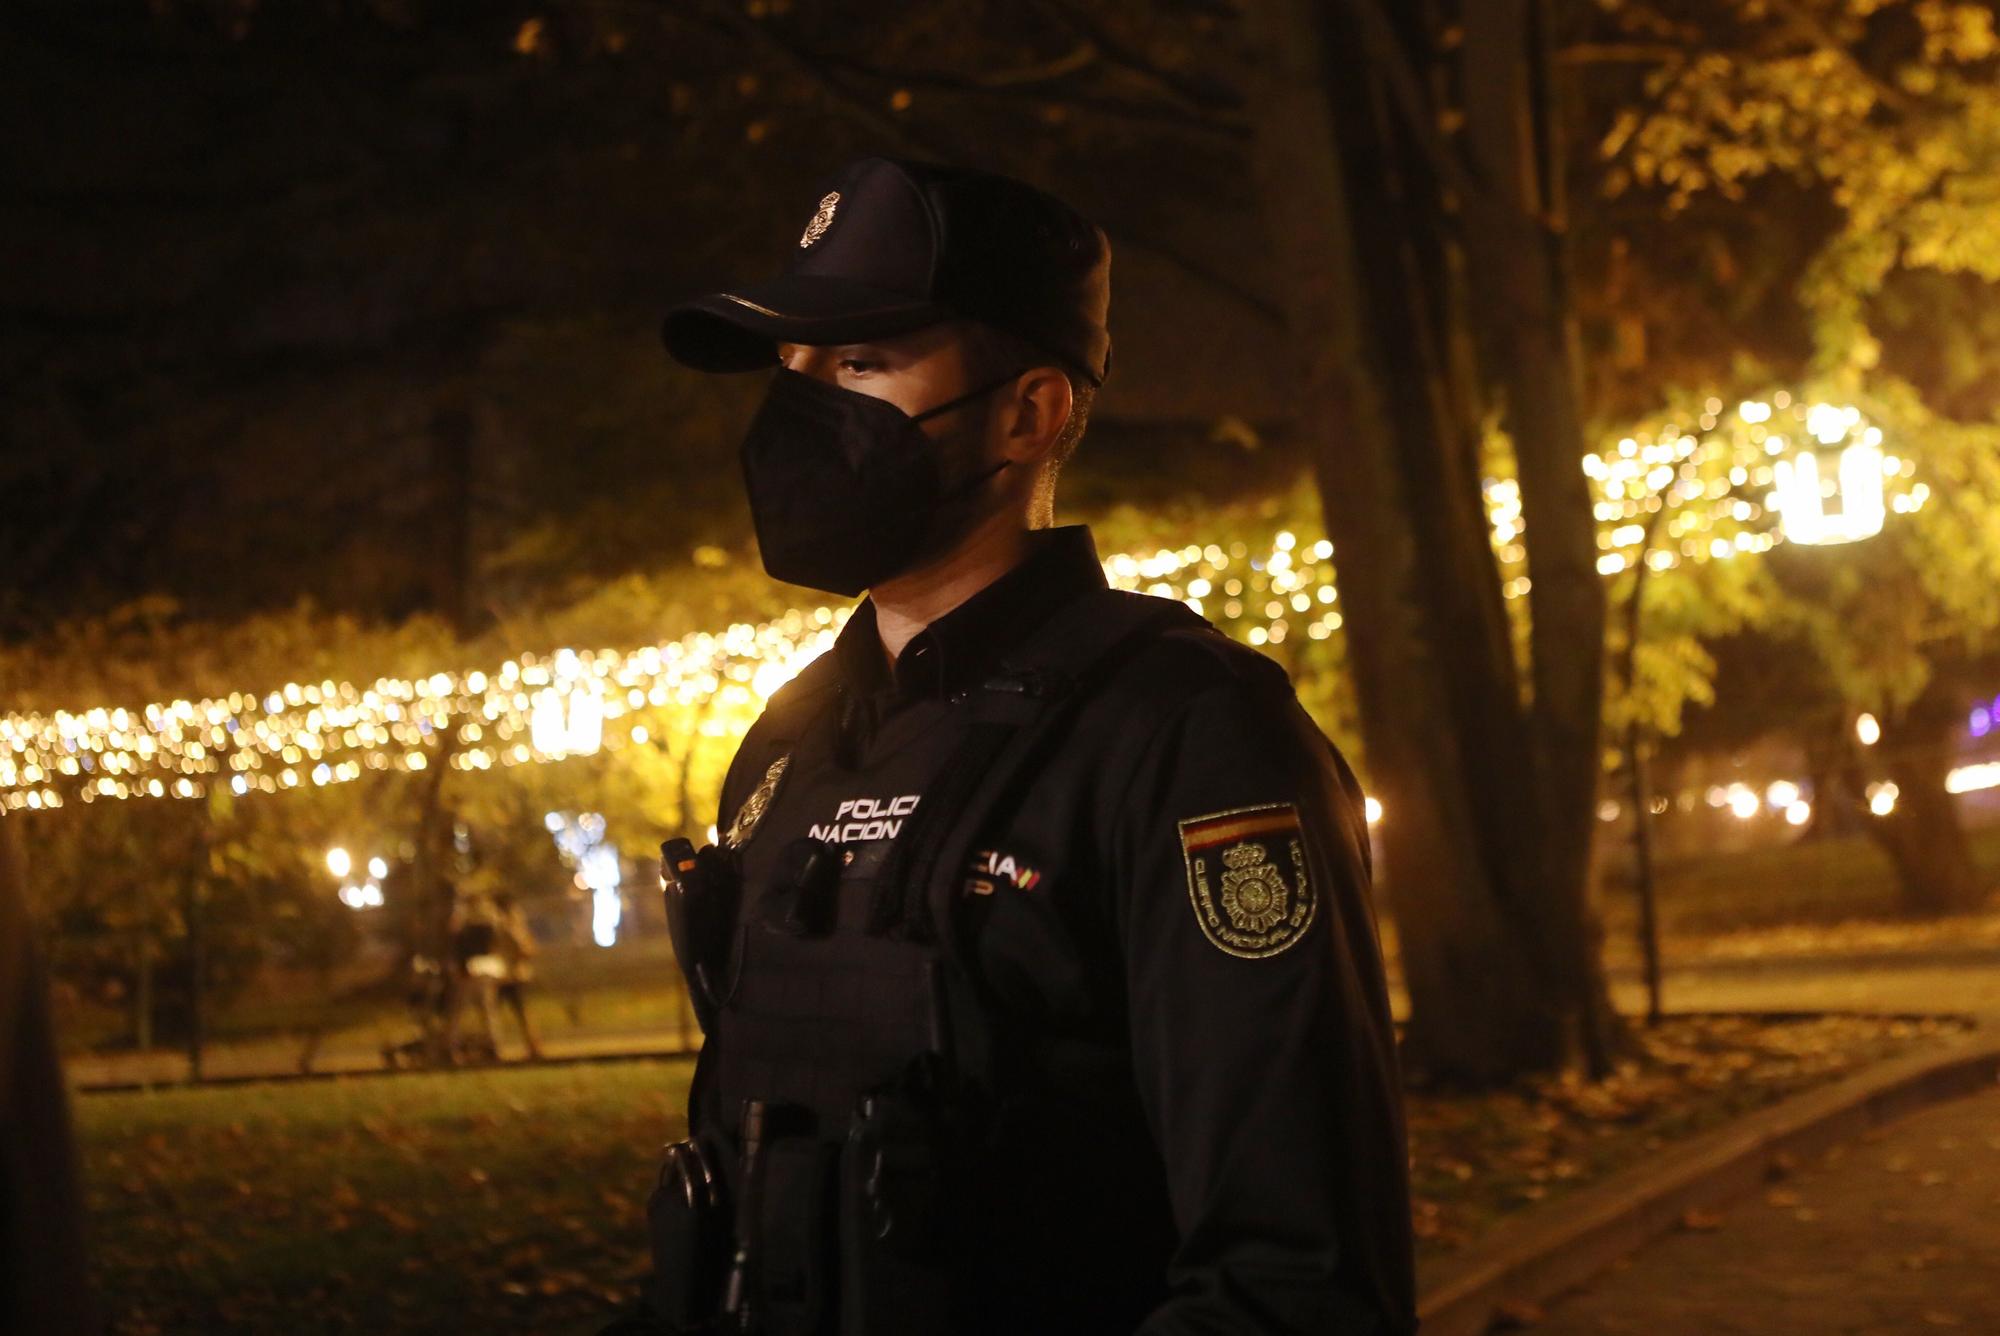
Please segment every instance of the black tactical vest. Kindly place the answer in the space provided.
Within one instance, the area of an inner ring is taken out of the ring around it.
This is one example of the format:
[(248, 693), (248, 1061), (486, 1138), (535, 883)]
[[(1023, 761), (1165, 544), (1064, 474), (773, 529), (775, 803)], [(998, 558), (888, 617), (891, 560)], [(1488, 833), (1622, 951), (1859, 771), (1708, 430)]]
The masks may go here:
[[(868, 768), (868, 801), (838, 811), (857, 779), (835, 760), (841, 692), (826, 661), (815, 662), (759, 722), (792, 746), (753, 828), (735, 851), (743, 881), (729, 961), (712, 983), (716, 1006), (697, 1104), (715, 1109), (725, 1126), (694, 1129), (712, 1147), (744, 1248), (734, 1267), (743, 1328), (770, 1336), (996, 1331), (983, 1300), (993, 1287), (991, 1250), (979, 1246), (978, 1183), (996, 1168), (980, 1158), (1008, 1094), (1010, 1041), (965, 965), (949, 909), (986, 813), (1033, 775), (1036, 758), (1060, 736), (1066, 714), (1149, 630), (1200, 619), (1176, 602), (1104, 589), (1075, 597), (981, 686), (955, 698), (944, 737), (931, 737)], [(862, 836), (869, 852), (843, 859), (790, 834), (818, 822), (821, 834)], [(821, 818), (834, 814), (865, 829), (829, 830)]]

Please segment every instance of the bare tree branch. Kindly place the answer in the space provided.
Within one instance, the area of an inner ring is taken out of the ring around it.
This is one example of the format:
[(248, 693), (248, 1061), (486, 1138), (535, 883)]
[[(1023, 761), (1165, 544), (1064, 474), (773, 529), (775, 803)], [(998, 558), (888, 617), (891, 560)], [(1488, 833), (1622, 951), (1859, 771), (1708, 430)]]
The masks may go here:
[(704, 3), (701, 20), (725, 33), (742, 39), (806, 77), (825, 92), (839, 109), (883, 139), (907, 152), (949, 160), (954, 157), (947, 146), (931, 141), (886, 111), (874, 101), (846, 85), (820, 57), (793, 45), (769, 26), (746, 16), (737, 6), (727, 3)]
[(968, 77), (941, 71), (901, 71), (874, 66), (845, 57), (827, 55), (820, 57), (826, 65), (862, 77), (909, 87), (925, 88), (950, 94), (1001, 98), (1014, 101), (1032, 101), (1154, 125), (1186, 132), (1247, 142), (1251, 132), (1248, 123), (1185, 111), (1175, 104), (1139, 102), (1103, 96), (1068, 88), (1059, 91), (1039, 90), (1021, 84), (992, 82), (990, 77)]
[(1685, 58), (1689, 54), (1688, 49), (1665, 43), (1619, 42), (1580, 43), (1557, 49), (1554, 57), (1557, 64), (1565, 66), (1582, 66), (1612, 64), (1666, 63)]
[[(808, 77), (849, 115), (903, 151), (953, 164), (967, 161), (954, 145), (920, 133), (888, 113), (829, 70), (820, 56), (795, 46), (767, 26), (747, 18), (725, 2), (705, 5), (704, 16), (715, 25), (750, 42)], [(1117, 243), (1157, 256), (1190, 277), (1232, 298), (1273, 323), (1282, 322), (1282, 312), (1273, 301), (1245, 289), (1230, 275), (1165, 244), (1121, 230), (1110, 234)]]
[(1441, 132), (1428, 99), (1401, 44), (1378, 7), (1377, 0), (1341, 0), (1360, 28), (1374, 65), (1380, 71), (1407, 128), (1447, 190), (1462, 200), (1480, 192), (1481, 184)]
[(991, 88), (1016, 87), (1053, 82), (1090, 66), (1099, 59), (1100, 54), (1094, 43), (1084, 39), (1069, 53), (1037, 65), (997, 71), (975, 76), (973, 82)]
[(1240, 110), (1244, 102), (1241, 93), (1219, 81), (1164, 68), (1140, 52), (1120, 41), (1090, 15), (1068, 0), (1034, 0), (1038, 7), (1054, 15), (1092, 46), (1105, 62), (1119, 67), (1150, 81), (1199, 110)]

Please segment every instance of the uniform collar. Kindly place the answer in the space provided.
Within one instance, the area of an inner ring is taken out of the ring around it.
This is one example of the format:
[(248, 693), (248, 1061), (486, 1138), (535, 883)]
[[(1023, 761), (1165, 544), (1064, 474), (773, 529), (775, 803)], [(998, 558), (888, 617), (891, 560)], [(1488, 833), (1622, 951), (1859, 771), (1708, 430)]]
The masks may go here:
[(842, 682), (852, 692), (864, 695), (893, 688), (901, 694), (945, 695), (983, 679), (1005, 654), (1017, 647), (1049, 614), (1072, 597), (1108, 585), (1088, 525), (1074, 524), (1032, 531), (1025, 559), (912, 637), (899, 654), (892, 672), (884, 660), (872, 596), (856, 606), (833, 646)]

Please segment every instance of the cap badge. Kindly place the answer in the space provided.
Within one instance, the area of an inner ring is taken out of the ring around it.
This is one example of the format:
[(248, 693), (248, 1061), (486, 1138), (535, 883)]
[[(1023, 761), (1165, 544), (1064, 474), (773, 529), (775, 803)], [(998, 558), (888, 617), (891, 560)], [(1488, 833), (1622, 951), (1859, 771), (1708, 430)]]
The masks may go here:
[(830, 226), (841, 198), (839, 192), (830, 192), (821, 199), (814, 215), (807, 225), (799, 241), (800, 248), (808, 248), (821, 238)]

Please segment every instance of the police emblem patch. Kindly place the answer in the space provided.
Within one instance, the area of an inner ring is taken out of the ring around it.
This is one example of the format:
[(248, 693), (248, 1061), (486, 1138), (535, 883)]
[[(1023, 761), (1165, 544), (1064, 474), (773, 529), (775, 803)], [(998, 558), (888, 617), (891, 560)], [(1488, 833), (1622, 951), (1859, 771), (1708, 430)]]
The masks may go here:
[(990, 896), (1002, 885), (1021, 891), (1033, 890), (1042, 880), (1042, 872), (1014, 854), (1003, 850), (984, 849), (973, 852), (962, 891), (968, 895)]
[(821, 199), (814, 215), (802, 233), (799, 243), (800, 248), (808, 248), (823, 236), (830, 226), (841, 197), (838, 192), (830, 192)]
[(1316, 890), (1309, 879), (1300, 817), (1295, 803), (1282, 803), (1227, 810), (1178, 822), (1187, 873), (1189, 894), (1198, 920), (1209, 940), (1224, 952), (1244, 958), (1262, 958), (1278, 954), (1297, 942), (1312, 922), (1317, 908)]
[(788, 754), (779, 757), (769, 766), (756, 788), (745, 801), (721, 839), (721, 843), (726, 847), (738, 847), (749, 838), (766, 810), (789, 760)]

